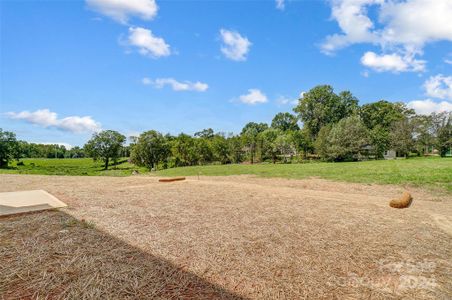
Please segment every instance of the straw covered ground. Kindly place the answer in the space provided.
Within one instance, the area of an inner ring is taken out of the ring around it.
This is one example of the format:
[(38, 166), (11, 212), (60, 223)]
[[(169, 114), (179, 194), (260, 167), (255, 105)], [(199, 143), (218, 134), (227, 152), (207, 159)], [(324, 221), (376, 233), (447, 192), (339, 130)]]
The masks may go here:
[(0, 175), (0, 191), (45, 189), (70, 206), (63, 209), (0, 218), (0, 296), (5, 299), (27, 298), (120, 299), (128, 298), (153, 299), (282, 299), (325, 298), (352, 299), (358, 298), (381, 299), (448, 299), (452, 298), (452, 199), (450, 194), (410, 188), (414, 201), (408, 209), (389, 208), (389, 200), (402, 194), (403, 187), (340, 183), (315, 178), (302, 180), (268, 179), (245, 176), (187, 178), (185, 182), (159, 183), (158, 178), (146, 176), (118, 177), (92, 177), (9, 175)]

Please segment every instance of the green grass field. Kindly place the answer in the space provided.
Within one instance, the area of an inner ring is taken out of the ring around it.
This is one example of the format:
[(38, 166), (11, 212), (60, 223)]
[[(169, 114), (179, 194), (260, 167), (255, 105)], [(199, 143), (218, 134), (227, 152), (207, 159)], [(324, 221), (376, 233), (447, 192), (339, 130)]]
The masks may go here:
[(316, 177), (339, 181), (344, 181), (364, 183), (395, 184), (407, 184), (416, 186), (433, 188), (436, 187), (452, 192), (452, 158), (434, 158), (415, 158), (396, 160), (385, 160), (358, 162), (336, 163), (325, 163), (321, 162), (297, 164), (278, 164), (234, 165), (220, 165), (188, 167), (170, 169), (159, 171), (159, 176), (194, 176), (199, 174), (206, 176), (249, 174), (265, 177), (301, 178)]
[(77, 159), (22, 159), (21, 161), (25, 165), (17, 165), (17, 162), (12, 163), (9, 169), (0, 169), (0, 173), (17, 174), (31, 174), (54, 175), (71, 175), (78, 176), (76, 175), (103, 176), (126, 176), (131, 175), (132, 171), (136, 170), (142, 173), (148, 171), (144, 168), (141, 168), (127, 162), (127, 159), (121, 159), (117, 166), (110, 166), (108, 170), (104, 170), (103, 164), (101, 161), (93, 162), (93, 160), (89, 158), (79, 158)]
[[(452, 193), (452, 158), (411, 158), (411, 159), (340, 163), (326, 163), (320, 162), (293, 164), (218, 165), (185, 167), (162, 170), (152, 174), (162, 176), (195, 176), (199, 175), (206, 176), (221, 176), (247, 174), (265, 177), (301, 178), (316, 177), (333, 180), (364, 183), (368, 183), (412, 185), (421, 187), (445, 189)], [(148, 172), (145, 168), (141, 168), (129, 163), (124, 159), (116, 166), (111, 166), (109, 170), (105, 171), (101, 162), (94, 162), (90, 159), (23, 159), (24, 165), (17, 165), (13, 163), (11, 169), (0, 169), (0, 173), (21, 174), (68, 175), (89, 175), (126, 176), (131, 175), (133, 170), (138, 170), (140, 174)]]

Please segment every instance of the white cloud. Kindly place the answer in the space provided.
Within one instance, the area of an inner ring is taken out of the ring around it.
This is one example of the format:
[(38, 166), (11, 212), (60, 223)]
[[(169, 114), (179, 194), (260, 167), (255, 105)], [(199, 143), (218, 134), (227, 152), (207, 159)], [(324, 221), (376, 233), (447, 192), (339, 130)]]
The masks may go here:
[(242, 61), (246, 60), (246, 56), (249, 51), (252, 44), (246, 37), (241, 36), (238, 32), (221, 29), (220, 32), (222, 40), (224, 44), (221, 48), (222, 53), (228, 58), (232, 60), (238, 61)]
[(376, 41), (377, 37), (371, 30), (374, 26), (373, 22), (371, 20), (367, 15), (367, 5), (375, 4), (382, 1), (374, 0), (331, 0), (332, 10), (332, 18), (336, 20), (343, 33), (341, 34), (336, 34), (328, 36), (322, 46), (322, 50), (327, 53), (331, 53), (338, 49), (342, 48), (354, 43), (372, 42)]
[(152, 85), (157, 88), (162, 88), (167, 85), (168, 85), (175, 91), (192, 91), (203, 92), (207, 90), (208, 88), (208, 84), (200, 82), (199, 81), (195, 82), (186, 81), (180, 82), (173, 78), (158, 78), (154, 80), (152, 80), (146, 77), (142, 79), (143, 84), (148, 85)]
[(294, 99), (283, 96), (281, 96), (276, 99), (276, 103), (280, 105), (286, 105), (291, 104), (289, 105), (294, 105), (298, 104), (298, 99)]
[(128, 44), (137, 47), (140, 54), (154, 58), (157, 58), (167, 56), (171, 54), (170, 46), (165, 42), (163, 38), (158, 37), (154, 36), (151, 30), (139, 27), (130, 27), (129, 29)]
[(415, 110), (417, 114), (422, 114), (426, 115), (430, 114), (433, 112), (435, 112), (452, 111), (452, 103), (445, 101), (439, 102), (435, 102), (429, 99), (425, 99), (427, 100), (418, 100), (412, 101), (407, 104), (407, 106)]
[(284, 10), (285, 8), (285, 0), (275, 0), (276, 4), (276, 8), (280, 10)]
[(396, 53), (390, 54), (379, 55), (373, 52), (369, 51), (363, 55), (361, 59), (361, 63), (365, 66), (375, 70), (379, 72), (387, 71), (396, 72), (403, 72), (410, 71), (417, 72), (425, 70), (425, 61), (421, 60), (414, 59), (414, 56), (406, 55), (402, 56)]
[[(422, 55), (425, 44), (437, 41), (452, 41), (452, 23), (450, 19), (452, 15), (452, 0), (408, 0), (404, 1), (384, 0), (330, 0), (332, 8), (332, 18), (336, 20), (342, 32), (327, 36), (321, 48), (324, 53), (330, 54), (337, 50), (356, 43), (369, 43), (380, 46), (384, 54), (379, 56), (394, 55), (386, 53), (398, 53), (400, 57), (409, 57), (417, 66), (405, 69), (402, 71), (420, 71), (424, 70), (419, 65), (422, 61), (415, 59), (415, 55)], [(375, 8), (378, 23), (374, 22), (369, 16), (368, 12), (369, 8)]]
[(154, 0), (86, 0), (88, 7), (109, 17), (110, 17), (118, 22), (125, 24), (128, 20), (130, 16), (135, 16), (139, 17), (144, 20), (149, 20), (153, 19), (156, 15), (158, 10), (158, 6)]
[(45, 127), (53, 127), (65, 131), (74, 132), (72, 133), (93, 132), (101, 130), (101, 125), (89, 116), (79, 117), (81, 116), (70, 116), (62, 119), (58, 119), (57, 113), (52, 112), (48, 109), (42, 109), (32, 112), (27, 111), (17, 112), (10, 112), (6, 114), (9, 118), (19, 120), (23, 120), (29, 123), (40, 126)]
[(148, 85), (152, 84), (152, 80), (150, 78), (146, 77), (145, 76), (142, 80), (142, 82), (144, 85)]
[(424, 84), (425, 91), (427, 96), (441, 99), (447, 99), (452, 100), (452, 76), (444, 76), (441, 74), (435, 76), (431, 76)]
[(242, 103), (254, 105), (254, 104), (265, 103), (268, 101), (267, 96), (258, 89), (249, 89), (247, 94), (246, 94), (239, 96), (239, 99)]
[(444, 59), (444, 62), (448, 64), (452, 65), (452, 59), (446, 59), (448, 58)]
[(448, 0), (422, 0), (392, 1), (386, 0), (381, 8), (380, 19), (386, 26), (381, 34), (382, 43), (397, 44), (401, 44), (406, 47), (421, 50), (426, 43), (443, 40), (452, 41), (452, 25), (451, 21), (452, 11), (452, 1)]

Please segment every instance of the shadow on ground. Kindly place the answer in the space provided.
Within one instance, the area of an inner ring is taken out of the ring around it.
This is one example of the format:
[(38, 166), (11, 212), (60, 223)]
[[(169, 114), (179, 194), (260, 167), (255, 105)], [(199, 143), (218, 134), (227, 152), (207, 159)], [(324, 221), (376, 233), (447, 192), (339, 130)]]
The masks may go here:
[(96, 228), (94, 224), (77, 219), (63, 212), (56, 210), (10, 216), (0, 218), (0, 294), (2, 299), (34, 298), (112, 299), (244, 299), (166, 260), (142, 251)]

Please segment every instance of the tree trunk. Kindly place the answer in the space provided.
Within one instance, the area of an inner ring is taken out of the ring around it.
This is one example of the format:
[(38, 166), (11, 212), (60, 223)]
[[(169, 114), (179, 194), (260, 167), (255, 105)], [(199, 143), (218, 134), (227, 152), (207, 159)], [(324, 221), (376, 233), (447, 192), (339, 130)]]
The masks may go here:
[(108, 168), (109, 162), (109, 158), (107, 157), (105, 161), (105, 164), (104, 169), (107, 170)]

